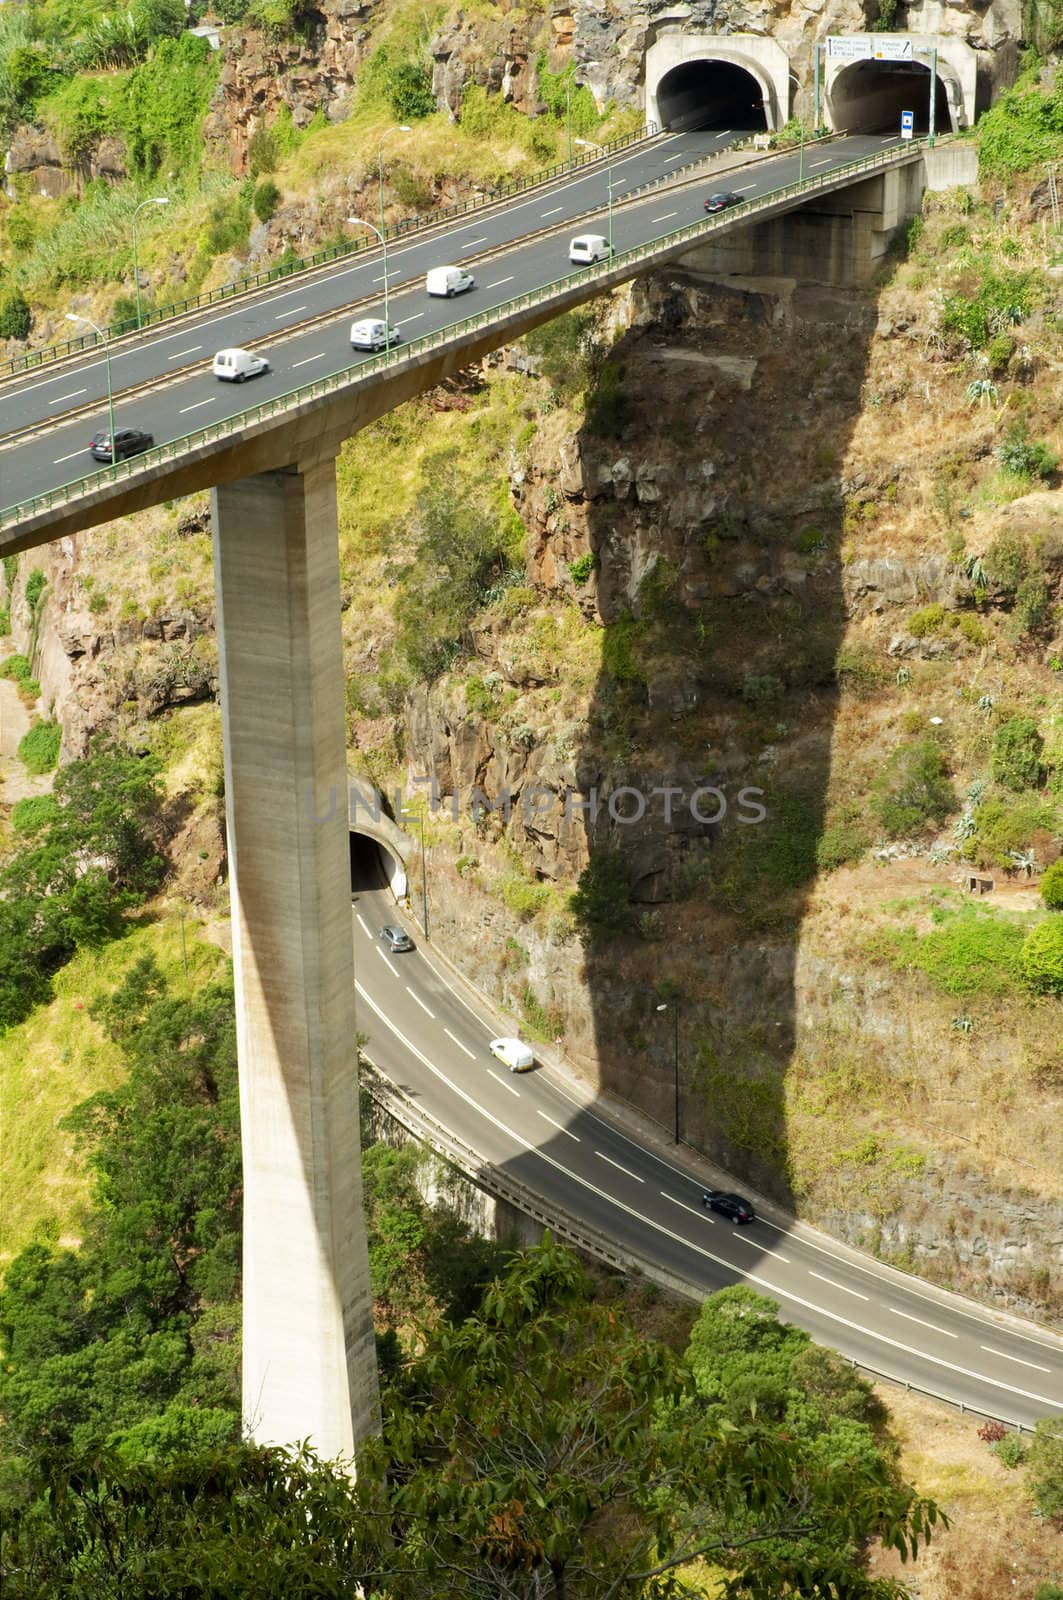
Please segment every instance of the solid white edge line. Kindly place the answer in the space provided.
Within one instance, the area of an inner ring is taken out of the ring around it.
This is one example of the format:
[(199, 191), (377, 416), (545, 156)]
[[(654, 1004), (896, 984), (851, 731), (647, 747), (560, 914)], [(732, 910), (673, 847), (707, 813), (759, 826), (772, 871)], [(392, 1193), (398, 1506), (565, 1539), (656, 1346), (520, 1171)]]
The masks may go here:
[(549, 1123), (556, 1129), (571, 1139), (576, 1142), (581, 1142), (580, 1137), (558, 1122), (547, 1113), (540, 1108), (536, 1108), (538, 1115)]
[(406, 984), (406, 991), (411, 997), (432, 1020), (436, 1020), (435, 1015), (424, 1002), (415, 992), (410, 985)]
[(356, 990), (394, 1036), (435, 1076), (463, 1101), (526, 1151), (642, 1224), (696, 1254), (758, 1286), (777, 1299), (788, 1301), (828, 1320), (928, 1364), (973, 1380), (977, 1383), (1031, 1400), (1058, 1411), (1059, 1401), (988, 1376), (931, 1354), (856, 1322), (791, 1291), (778, 1287), (755, 1272), (744, 1272), (732, 1263), (657, 1222), (568, 1168), (497, 1118), (457, 1084), (406, 1037), (359, 983)]
[(444, 1034), (468, 1056), (473, 1062), (477, 1059), (474, 1052), (471, 1050), (448, 1029), (444, 1026), (443, 1030)]
[(644, 1183), (645, 1179), (632, 1172), (613, 1159), (597, 1149), (594, 1153), (597, 1157), (605, 1161), (609, 1164), (629, 1177), (640, 1183)]
[(830, 1285), (834, 1288), (849, 1294), (866, 1302), (870, 1302), (870, 1296), (842, 1284), (811, 1269), (807, 1269), (808, 1275)]
[(520, 1098), (520, 1092), (511, 1084), (494, 1072), (492, 1068), (487, 1068), (487, 1073), (498, 1083), (516, 1097)]

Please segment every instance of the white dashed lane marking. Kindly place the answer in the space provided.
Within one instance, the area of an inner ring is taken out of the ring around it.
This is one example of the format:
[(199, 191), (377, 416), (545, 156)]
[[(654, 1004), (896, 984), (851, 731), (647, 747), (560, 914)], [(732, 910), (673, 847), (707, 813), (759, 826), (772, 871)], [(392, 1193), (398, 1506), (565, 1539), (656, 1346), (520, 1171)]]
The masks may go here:
[(435, 1015), (424, 1002), (408, 984), (405, 990), (410, 996), (432, 1020), (435, 1020)]
[(643, 1183), (645, 1180), (600, 1151), (595, 1151), (595, 1154), (601, 1159), (634, 1180)]
[(886, 1307), (891, 1313), (925, 1327), (931, 1330), (949, 1337), (958, 1338), (957, 1334), (949, 1330), (944, 1329), (935, 1324), (905, 1312), (893, 1307)]
[(576, 1142), (581, 1142), (579, 1136), (573, 1133), (542, 1110), (538, 1109), (537, 1114), (549, 1123), (556, 1129), (564, 1134), (568, 1137)]
[(475, 1053), (471, 1050), (448, 1029), (445, 1026), (443, 1030), (447, 1037), (465, 1053), (472, 1060), (476, 1059)]
[(869, 1301), (870, 1297), (862, 1293), (814, 1271), (815, 1270), (809, 1269), (809, 1275), (818, 1280), (826, 1283), (837, 1289), (847, 1293), (866, 1302)]
[(520, 1098), (520, 1093), (513, 1085), (498, 1075), (491, 1068), (487, 1068), (488, 1074), (498, 1083), (516, 1097)]
[(1030, 1362), (982, 1344), (980, 1348), (985, 1351), (999, 1357), (1045, 1373), (1051, 1373), (1051, 1368)]

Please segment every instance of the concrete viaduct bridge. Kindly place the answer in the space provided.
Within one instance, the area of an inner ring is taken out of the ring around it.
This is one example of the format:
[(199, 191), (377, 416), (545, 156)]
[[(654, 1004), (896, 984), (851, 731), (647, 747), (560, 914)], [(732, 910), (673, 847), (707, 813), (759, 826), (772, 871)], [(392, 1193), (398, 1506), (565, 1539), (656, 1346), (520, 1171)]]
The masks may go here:
[[(456, 322), (446, 301), (442, 326), (351, 367), (344, 319), (333, 327), (339, 370), (310, 382), (298, 382), (323, 329), (298, 336), (273, 396), (249, 408), (226, 386), (231, 413), (190, 434), (181, 419), (222, 388), (203, 371), (131, 390), (138, 408), (171, 407), (170, 442), (73, 482), (61, 481), (68, 450), (85, 447), (86, 422), (35, 426), (5, 454), (5, 496), (22, 495), (0, 515), (0, 554), (15, 553), (206, 487), (211, 487), (236, 982), (245, 1186), (243, 1386), (245, 1423), (262, 1441), (291, 1442), (310, 1436), (326, 1459), (349, 1455), (374, 1424), (378, 1406), (367, 1256), (361, 1202), (347, 807), (335, 801), (347, 793), (335, 462), (341, 442), (381, 415), (539, 324), (648, 269), (675, 263), (718, 272), (730, 253), (765, 256), (765, 270), (811, 269), (811, 276), (861, 276), (894, 227), (917, 208), (923, 187), (956, 181), (952, 150), (840, 140), (813, 178), (802, 176), (797, 153), (763, 158), (726, 176), (748, 198), (719, 217), (702, 214), (706, 177), (656, 179), (623, 204), (613, 193), (621, 163), (599, 166), (596, 224), (604, 232), (605, 185), (618, 254), (598, 267), (560, 274), (570, 219), (560, 235), (541, 228), (542, 193), (478, 270), (485, 307)], [(167, 371), (175, 335), (165, 327), (115, 347)], [(466, 250), (468, 222), (424, 244), (440, 261)], [(426, 315), (420, 277), (391, 303), (398, 320)], [(20, 416), (47, 399), (48, 378), (39, 375), (13, 397)], [(99, 352), (94, 373), (83, 357), (76, 383), (99, 411)], [(270, 311), (289, 294), (306, 297), (312, 274), (277, 285)], [(682, 222), (661, 230), (662, 195)], [(478, 241), (495, 226), (480, 212), (472, 226)], [(511, 200), (497, 212), (499, 229), (521, 209)], [(0, 427), (13, 431), (2, 413), (12, 383), (0, 386)], [(175, 337), (190, 342), (197, 332), (185, 318)], [(341, 318), (352, 314), (349, 279)], [(656, 83), (667, 98), (670, 68)], [(259, 297), (245, 314), (264, 315)], [(563, 191), (544, 196), (548, 212)]]

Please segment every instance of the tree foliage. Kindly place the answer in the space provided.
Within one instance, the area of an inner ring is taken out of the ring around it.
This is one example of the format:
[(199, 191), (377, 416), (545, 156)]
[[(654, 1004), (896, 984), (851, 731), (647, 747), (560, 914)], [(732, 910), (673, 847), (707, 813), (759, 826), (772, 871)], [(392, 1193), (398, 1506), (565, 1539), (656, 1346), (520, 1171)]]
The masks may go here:
[(941, 824), (956, 807), (956, 797), (947, 776), (944, 758), (939, 745), (932, 738), (903, 744), (893, 751), (873, 786), (873, 808), (886, 832), (892, 837), (905, 836), (922, 831), (932, 824)]
[[(225, 986), (208, 989), (192, 1001), (174, 999), (150, 956), (133, 965), (119, 989), (93, 1013), (122, 1050), (130, 1074), (122, 1087), (93, 1096), (67, 1118), (94, 1175), (95, 1199), (79, 1250), (31, 1245), (10, 1264), (0, 1300), (0, 1338), (7, 1357), (0, 1378), (4, 1455), (29, 1461), (105, 1447), (137, 1454), (237, 1437), (238, 1398), (234, 1381), (241, 1210), (239, 1127), (232, 992)], [(199, 1338), (196, 1323), (208, 1306), (215, 1309), (210, 1338)]]
[(720, 1597), (766, 1600), (799, 1593), (803, 1600), (882, 1600), (905, 1593), (898, 1583), (865, 1575), (862, 1547), (876, 1536), (907, 1557), (929, 1538), (937, 1510), (905, 1486), (854, 1411), (867, 1409), (859, 1384), (778, 1326), (769, 1303), (749, 1297), (755, 1333), (746, 1350), (805, 1363), (801, 1424), (737, 1406), (731, 1419), (699, 1391), (713, 1361), (712, 1318), (735, 1328), (735, 1303), (707, 1315), (695, 1376), (675, 1352), (638, 1332), (619, 1305), (597, 1293), (571, 1252), (547, 1238), (540, 1247), (515, 1258), (485, 1292), (480, 1310), (460, 1324), (440, 1323), (386, 1393), (383, 1435), (364, 1449), (356, 1486), (311, 1456), (239, 1446), (129, 1467), (116, 1460), (55, 1474), (46, 1492), (13, 1518), (7, 1558), (17, 1600), (69, 1600), (84, 1593), (124, 1600), (190, 1593), (229, 1600), (285, 1600), (295, 1594), (345, 1597), (358, 1592), (411, 1600), (664, 1600), (679, 1593), (685, 1566), (706, 1558), (720, 1574)]
[(1043, 902), (1050, 910), (1063, 910), (1063, 857), (1047, 868), (1041, 880), (1040, 891)]
[(1033, 928), (1023, 942), (1019, 958), (1022, 975), (1029, 985), (1040, 992), (1063, 994), (1063, 918), (1051, 917)]
[(1035, 719), (1016, 715), (1003, 723), (994, 734), (992, 752), (992, 775), (995, 780), (1014, 792), (1040, 787), (1043, 777), (1042, 758), (1044, 743)]

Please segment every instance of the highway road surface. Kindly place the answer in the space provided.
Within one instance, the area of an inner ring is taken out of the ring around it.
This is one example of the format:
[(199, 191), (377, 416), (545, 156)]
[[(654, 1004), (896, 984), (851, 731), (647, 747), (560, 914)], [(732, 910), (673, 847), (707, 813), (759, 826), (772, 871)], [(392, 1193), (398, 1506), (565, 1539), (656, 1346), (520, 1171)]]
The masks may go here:
[[(730, 131), (662, 136), (548, 188), (516, 196), (506, 205), (463, 217), (448, 227), (393, 244), (388, 252), (391, 321), (406, 339), (430, 333), (560, 279), (575, 270), (567, 259), (567, 241), (574, 231), (609, 232), (608, 190), (613, 191), (612, 232), (617, 252), (644, 244), (704, 218), (703, 202), (708, 193), (727, 188), (750, 200), (796, 180), (802, 159), (796, 153), (763, 158), (683, 187), (650, 189), (626, 203), (625, 190), (664, 182), (676, 168), (707, 159), (734, 138)], [(382, 313), (383, 262), (379, 250), (345, 258), (329, 268), (285, 279), (259, 294), (196, 314), (115, 346), (111, 360), (116, 425), (142, 428), (163, 444), (370, 358), (350, 349), (348, 328), (353, 317)], [(0, 503), (6, 507), (102, 470), (87, 448), (95, 430), (108, 427), (106, 365), (101, 351), (0, 384)], [(806, 149), (803, 160), (805, 177), (827, 177), (838, 166), (900, 142), (893, 136), (863, 135), (836, 139)], [(268, 356), (273, 370), (242, 385), (220, 382), (209, 371), (214, 352), (229, 346), (250, 347)], [(423, 288), (426, 270), (439, 264), (461, 264), (473, 270), (476, 288), (454, 299), (429, 297)], [(722, 228), (730, 225), (727, 211), (713, 220)]]
[(702, 1184), (663, 1154), (632, 1139), (601, 1105), (587, 1107), (558, 1074), (544, 1067), (514, 1076), (488, 1053), (490, 1038), (517, 1031), (479, 1004), (426, 955), (417, 928), (407, 927), (418, 948), (406, 954), (390, 954), (378, 936), (381, 925), (398, 921), (391, 894), (382, 889), (358, 888), (353, 905), (358, 1027), (368, 1038), (366, 1054), (387, 1079), (502, 1173), (590, 1224), (609, 1239), (706, 1293), (740, 1281), (777, 1301), (785, 1318), (867, 1368), (950, 1401), (1029, 1428), (1040, 1417), (1063, 1412), (1063, 1339), (889, 1268), (773, 1211), (742, 1227), (703, 1209)]

